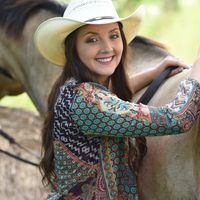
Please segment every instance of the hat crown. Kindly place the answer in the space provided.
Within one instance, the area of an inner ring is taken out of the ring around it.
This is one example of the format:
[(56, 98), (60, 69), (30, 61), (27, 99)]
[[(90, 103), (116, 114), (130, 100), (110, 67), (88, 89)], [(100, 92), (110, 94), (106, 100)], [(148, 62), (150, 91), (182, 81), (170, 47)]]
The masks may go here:
[(102, 17), (106, 17), (116, 19), (120, 18), (119, 17), (114, 6), (112, 2), (112, 0), (74, 0), (69, 4), (64, 13), (63, 18), (65, 18), (76, 21), (83, 22), (90, 21), (93, 19), (97, 19)]

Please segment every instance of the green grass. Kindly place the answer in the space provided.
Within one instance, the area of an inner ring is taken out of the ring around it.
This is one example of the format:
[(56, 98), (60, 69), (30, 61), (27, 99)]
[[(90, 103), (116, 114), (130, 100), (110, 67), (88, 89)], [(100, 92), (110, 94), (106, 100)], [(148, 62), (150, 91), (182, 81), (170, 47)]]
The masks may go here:
[[(200, 12), (199, 13), (200, 8), (200, 4), (197, 0), (195, 4), (187, 5), (183, 5), (183, 2), (188, 2), (186, 1), (180, 1), (182, 5), (178, 11), (174, 12), (170, 12), (163, 9), (160, 9), (159, 4), (153, 3), (149, 0), (143, 2), (148, 2), (147, 6), (147, 13), (145, 17), (139, 34), (144, 36), (149, 37), (165, 44), (168, 48), (170, 52), (186, 61), (187, 63), (192, 64), (196, 56), (197, 52), (200, 42), (200, 30), (199, 26)], [(18, 96), (12, 97), (6, 97), (0, 100), (0, 105), (12, 107), (20, 107), (37, 113), (36, 109), (28, 96), (24, 93)], [(129, 12), (130, 15), (130, 11), (122, 13), (123, 16)]]
[(0, 101), (0, 105), (3, 106), (17, 108), (22, 108), (32, 112), (36, 113), (38, 112), (35, 107), (28, 95), (25, 93), (15, 96), (7, 96), (1, 99)]

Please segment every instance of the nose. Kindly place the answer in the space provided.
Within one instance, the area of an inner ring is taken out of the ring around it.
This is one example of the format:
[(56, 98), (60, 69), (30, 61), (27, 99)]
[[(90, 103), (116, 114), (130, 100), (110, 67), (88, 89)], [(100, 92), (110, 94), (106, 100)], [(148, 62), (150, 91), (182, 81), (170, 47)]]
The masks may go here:
[(113, 51), (113, 47), (111, 41), (107, 40), (103, 40), (101, 43), (101, 53), (108, 53), (112, 51)]

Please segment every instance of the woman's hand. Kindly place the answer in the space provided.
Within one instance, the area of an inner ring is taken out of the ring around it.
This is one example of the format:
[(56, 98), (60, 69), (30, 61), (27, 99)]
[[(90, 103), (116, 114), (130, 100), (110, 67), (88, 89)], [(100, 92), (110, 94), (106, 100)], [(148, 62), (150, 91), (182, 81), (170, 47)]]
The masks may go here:
[(168, 56), (164, 59), (154, 68), (149, 69), (139, 73), (131, 76), (130, 78), (129, 76), (128, 83), (130, 88), (133, 94), (146, 86), (152, 81), (163, 71), (168, 67), (174, 67), (174, 71), (173, 69), (169, 76), (172, 76), (184, 70), (182, 69), (186, 69), (191, 68), (179, 59), (171, 56)]
[(169, 76), (171, 76), (176, 75), (176, 74), (181, 72), (185, 69), (189, 69), (190, 67), (188, 65), (178, 58), (170, 56), (168, 56), (160, 62), (157, 66), (157, 67), (154, 68), (155, 72), (155, 74), (159, 75), (159, 74), (167, 68), (170, 67), (174, 67), (174, 68), (170, 74)]

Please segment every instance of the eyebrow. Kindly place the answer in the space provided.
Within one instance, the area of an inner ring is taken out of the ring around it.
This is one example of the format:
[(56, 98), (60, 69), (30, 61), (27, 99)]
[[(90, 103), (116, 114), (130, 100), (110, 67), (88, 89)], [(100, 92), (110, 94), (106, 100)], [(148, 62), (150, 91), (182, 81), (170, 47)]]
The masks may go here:
[[(84, 36), (90, 34), (98, 35), (100, 33), (96, 32), (91, 31), (87, 32), (84, 34)], [(117, 30), (118, 32), (119, 30), (119, 28), (115, 28), (109, 31), (109, 33), (110, 33)]]

